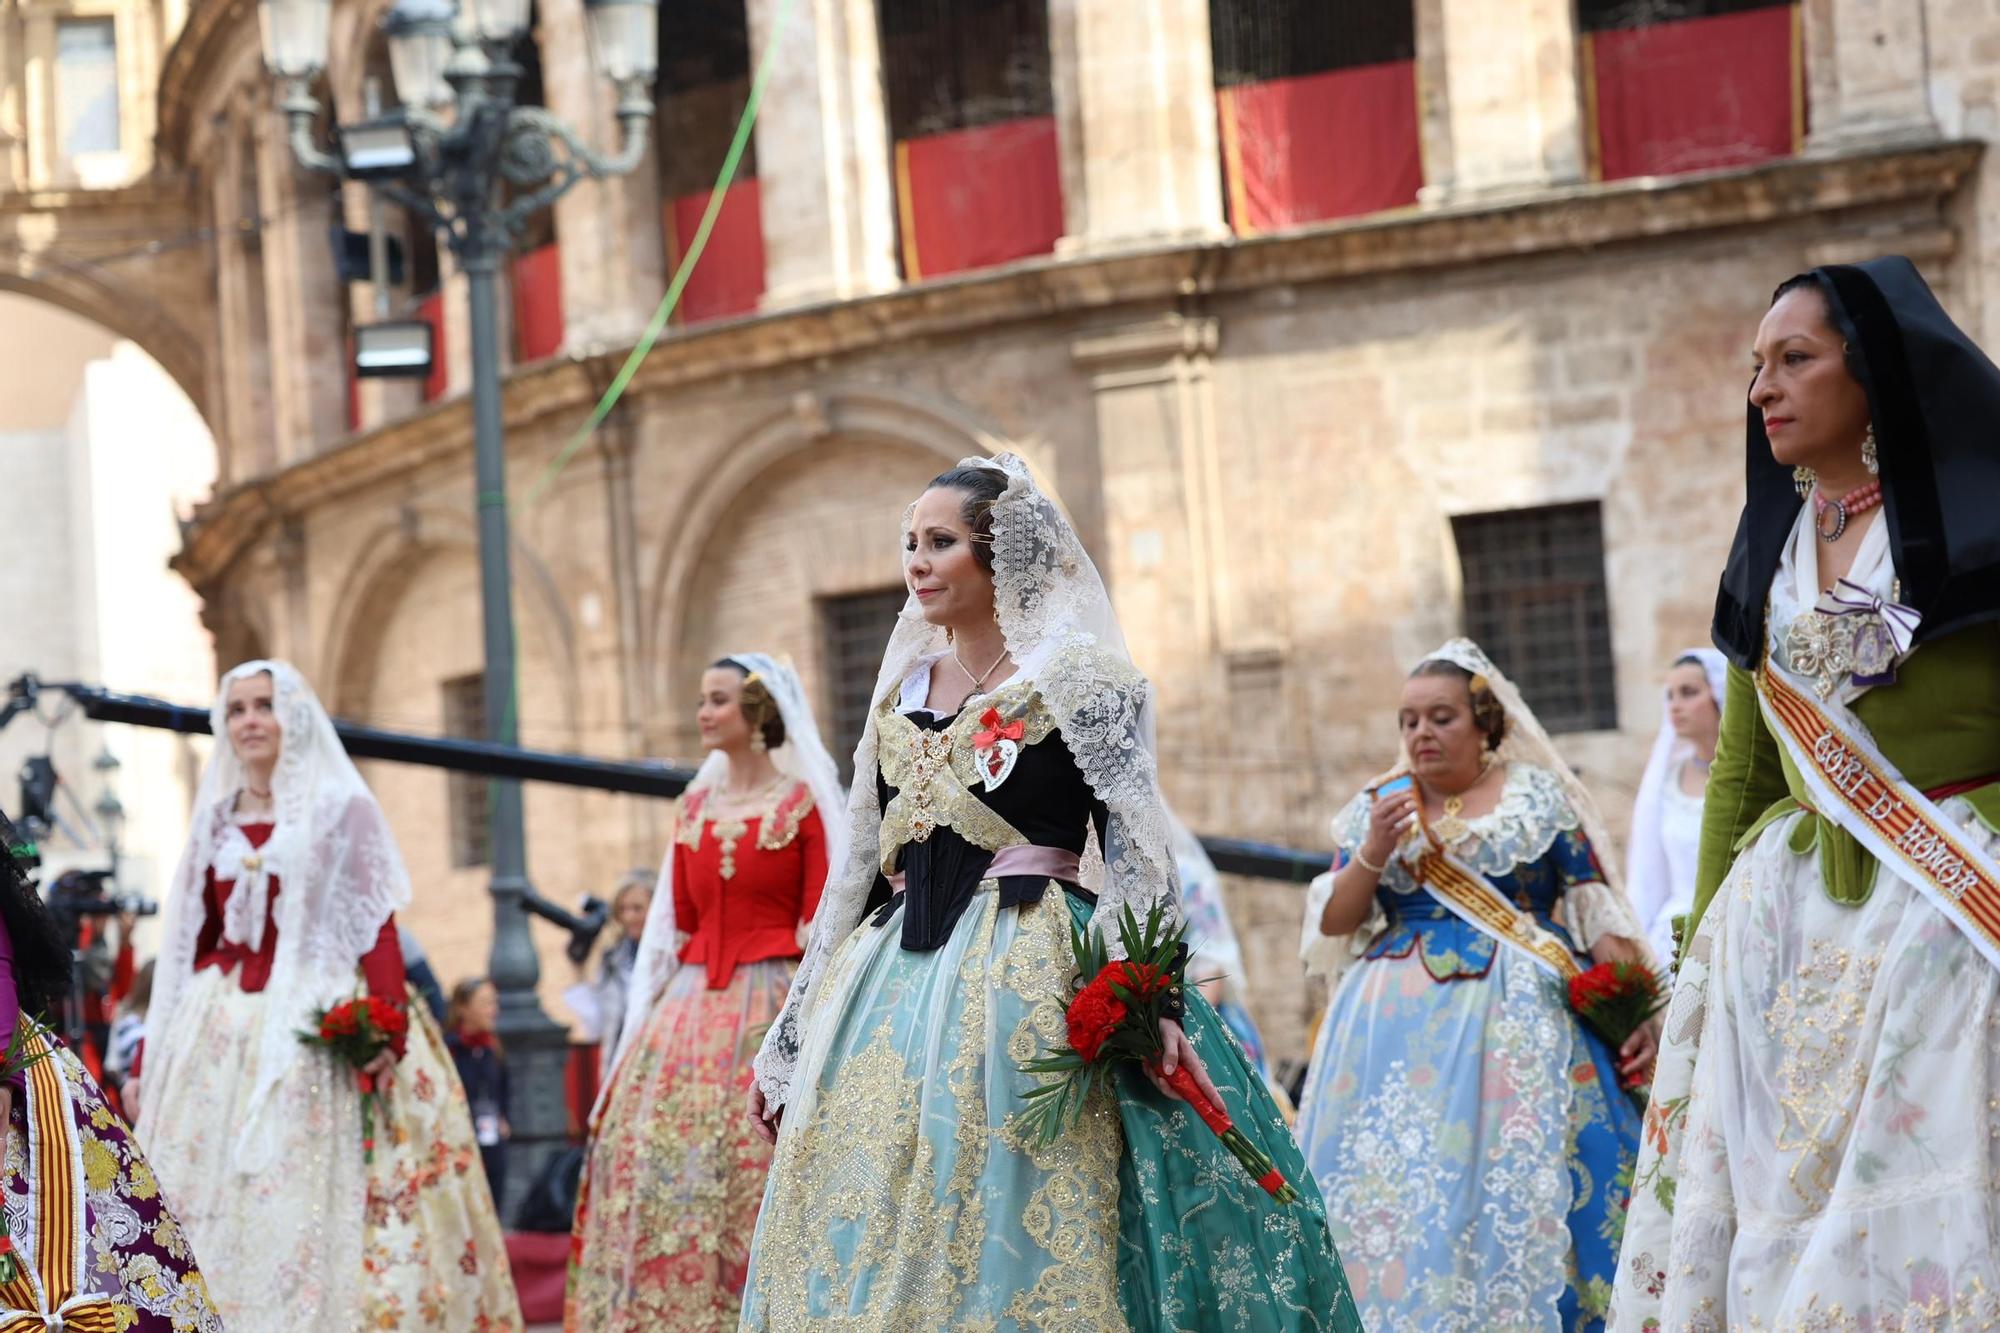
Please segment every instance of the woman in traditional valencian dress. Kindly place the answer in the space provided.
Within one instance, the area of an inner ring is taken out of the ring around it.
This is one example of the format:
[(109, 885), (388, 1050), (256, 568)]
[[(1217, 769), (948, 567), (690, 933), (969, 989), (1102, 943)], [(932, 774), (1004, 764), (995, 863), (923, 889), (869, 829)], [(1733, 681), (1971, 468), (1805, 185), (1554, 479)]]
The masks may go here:
[[(1115, 943), (1120, 911), (1175, 910), (1172, 852), (1152, 756), (1149, 685), (1131, 664), (1101, 582), (1075, 534), (1016, 457), (970, 460), (933, 481), (906, 520), (904, 570), (912, 596), (890, 641), (859, 751), (849, 813), (853, 850), (833, 877), (788, 1003), (759, 1053), (751, 1111), (778, 1139), (745, 1296), (744, 1328), (940, 1329), (1349, 1329), (1358, 1327), (1319, 1203), (1264, 1085), (1200, 995), (1186, 994), (1184, 1019), (1162, 1022), (1168, 1073), (1184, 1064), (1305, 1193), (1295, 1205), (1276, 1205), (1181, 1101), (1129, 1070), (1097, 1090), (1077, 1121), (1049, 1147), (1023, 1129), (1024, 1096), (1043, 1081), (1020, 1063), (1066, 1045), (1064, 1014), (1076, 968), (1071, 929), (1091, 925)], [(1082, 864), (1093, 831), (1104, 863), (1095, 898), (1078, 886), (1099, 877)]]
[[(138, 1132), (152, 1159), (162, 1192), (186, 1228), (231, 1333), (423, 1329), (483, 1332), (522, 1326), (508, 1261), (462, 1088), (429, 1007), (410, 1002), (394, 915), (409, 902), (410, 883), (390, 828), (306, 681), (286, 662), (252, 661), (226, 674), (211, 718), (217, 740), (196, 799), (193, 827), (172, 887), (143, 1052)], [(370, 1155), (364, 1148), (362, 1096), (356, 1071), (300, 1041), (320, 1010), (365, 992), (408, 1013), (408, 1036), (370, 1065), (380, 1087)]]
[(1674, 921), (1690, 912), (1693, 904), (1704, 792), (1719, 736), (1727, 659), (1713, 649), (1696, 648), (1675, 659), (1665, 681), (1662, 723), (1636, 798), (1627, 845), (1626, 887), (1654, 957), (1664, 965), (1676, 956)]
[(753, 1232), (772, 1152), (742, 1113), (753, 1056), (784, 1000), (832, 860), (844, 854), (845, 819), (829, 838), (824, 812), (839, 810), (843, 791), (795, 672), (766, 654), (742, 653), (719, 660), (704, 675), (696, 718), (708, 756), (681, 800), (678, 834), (665, 860), (635, 962), (628, 1009), (579, 1197), (565, 1323), (572, 1333), (671, 1333), (735, 1329)]
[(1592, 804), (1510, 684), (1474, 644), (1456, 639), (1422, 662), (1406, 682), (1399, 712), (1404, 761), (1355, 797), (1334, 820), (1337, 866), (1308, 892), (1303, 951), (1308, 970), (1335, 982), (1303, 1094), (1297, 1134), (1322, 1191), (1367, 1327), (1389, 1333), (1599, 1329), (1607, 1306), (1640, 1118), (1620, 1082), (1645, 1074), (1657, 1038), (1644, 1028), (1616, 1052), (1574, 1016), (1565, 981), (1595, 961), (1643, 958), (1636, 920), (1598, 855), (1605, 842)]
[(2000, 855), (2000, 434), (2000, 370), (1952, 323), (1909, 261), (1895, 257), (1814, 270), (1781, 286), (1757, 333), (1748, 420), (1748, 496), (1717, 602), (1714, 637), (1731, 661), (1721, 740), (1708, 787), (1695, 915), (1669, 1011), (1612, 1314), (1616, 1329), (2000, 1327), (2000, 1109)]
[(15, 1058), (29, 1066), (0, 1083), (0, 1126), (5, 1126), (3, 1203), (17, 1271), (12, 1281), (0, 1282), (0, 1329), (67, 1329), (80, 1333), (221, 1333), (223, 1324), (212, 1304), (187, 1236), (161, 1197), (147, 1159), (80, 1059), (39, 1020), (54, 1013), (69, 995), (71, 948), (15, 860), (15, 827), (0, 814), (0, 1047), (15, 1041)]

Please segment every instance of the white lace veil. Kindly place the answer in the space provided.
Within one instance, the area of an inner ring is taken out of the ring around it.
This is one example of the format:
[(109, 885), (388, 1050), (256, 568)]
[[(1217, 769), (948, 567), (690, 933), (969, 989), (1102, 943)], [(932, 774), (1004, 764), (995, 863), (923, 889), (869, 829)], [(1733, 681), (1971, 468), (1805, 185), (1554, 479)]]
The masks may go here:
[[(836, 763), (826, 749), (800, 679), (790, 664), (764, 653), (730, 653), (724, 659), (741, 665), (762, 684), (776, 705), (784, 726), (785, 742), (768, 753), (778, 771), (808, 786), (826, 834), (827, 863), (830, 875), (844, 865), (848, 839), (844, 794)], [(652, 1009), (679, 965), (678, 955), (685, 940), (675, 923), (673, 868), (674, 848), (670, 841), (663, 860), (627, 990), (627, 1007), (610, 1070), (636, 1039)], [(704, 789), (724, 786), (730, 769), (727, 754), (717, 749), (706, 756), (681, 798)], [(601, 1085), (607, 1091), (611, 1082), (608, 1069)]]
[(1496, 754), (1501, 761), (1521, 761), (1547, 770), (1555, 775), (1598, 859), (1605, 878), (1611, 910), (1621, 921), (1615, 932), (1650, 955), (1643, 932), (1622, 885), (1614, 846), (1595, 800), (1555, 748), (1548, 735), (1513, 684), (1475, 643), (1465, 638), (1454, 638), (1422, 660), (1449, 662), (1484, 679), (1508, 716), (1507, 734)]
[[(1667, 783), (1682, 761), (1695, 752), (1692, 743), (1677, 736), (1663, 701), (1661, 725), (1636, 797), (1628, 842), (1626, 886), (1638, 918), (1648, 927), (1674, 891), (1663, 834), (1663, 806)], [(1704, 670), (1718, 713), (1722, 710), (1726, 689), (1726, 658), (1714, 648), (1700, 647), (1687, 650), (1675, 659), (1696, 658)]]
[(278, 889), (272, 920), (278, 934), (270, 979), (264, 991), (265, 1011), (248, 1112), (237, 1129), (237, 1163), (242, 1169), (267, 1169), (276, 1137), (266, 1115), (271, 1092), (304, 1051), (298, 1032), (310, 1029), (313, 1010), (357, 993), (356, 966), (375, 944), (385, 920), (410, 904), (411, 884), (387, 820), (347, 754), (326, 712), (303, 677), (288, 662), (256, 660), (240, 664), (223, 677), (210, 715), (215, 742), (196, 797), (192, 827), (172, 883), (146, 1027), (146, 1046), (156, 1060), (185, 1016), (179, 1012), (205, 916), (206, 875), (230, 831), (232, 805), (245, 780), (245, 770), (227, 737), (226, 700), (233, 682), (263, 673), (274, 681), (274, 712), (282, 730), (280, 756), (272, 776), (273, 832), (253, 862), (246, 859), (225, 910), (224, 937), (257, 947), (274, 878)]
[[(991, 510), (996, 619), (1020, 675), (1033, 681), (1087, 783), (1107, 808), (1100, 881), (1088, 856), (1084, 875), (1099, 891), (1093, 922), (1116, 950), (1118, 913), (1127, 905), (1143, 916), (1153, 902), (1177, 908), (1174, 865), (1154, 755), (1150, 686), (1133, 665), (1103, 582), (1073, 528), (1017, 455), (962, 459), (959, 466), (997, 470), (1007, 483)], [(809, 944), (784, 1007), (756, 1057), (756, 1075), (770, 1105), (786, 1105), (801, 1046), (804, 1016), (829, 957), (859, 922), (881, 861), (876, 707), (924, 661), (948, 650), (943, 630), (925, 621), (913, 596), (906, 603), (885, 651), (864, 733), (856, 751), (845, 862), (830, 877)]]

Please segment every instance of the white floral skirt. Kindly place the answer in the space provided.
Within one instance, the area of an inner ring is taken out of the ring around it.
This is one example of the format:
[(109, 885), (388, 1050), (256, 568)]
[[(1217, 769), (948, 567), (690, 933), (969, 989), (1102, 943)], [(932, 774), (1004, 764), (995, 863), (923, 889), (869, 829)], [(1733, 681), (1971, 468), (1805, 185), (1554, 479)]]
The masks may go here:
[[(1739, 858), (1690, 942), (1669, 1010), (1611, 1315), (1616, 1330), (1826, 1329), (1899, 1330), (2000, 1327), (2000, 1112), (1994, 1062), (2000, 1047), (2000, 973), (1911, 885), (1880, 869), (1871, 897), (1858, 906), (1834, 902), (1821, 889), (1816, 850), (1792, 851), (1796, 815), (1775, 822)], [(1961, 799), (1942, 808), (1982, 846), (1996, 842)]]
[(175, 1029), (161, 1049), (147, 1051), (139, 1131), (163, 1193), (187, 1233), (229, 1333), (349, 1333), (363, 1329), (486, 1333), (523, 1327), (503, 1239), (476, 1146), (466, 1100), (440, 1033), (421, 1001), (412, 1003), (409, 1046), (378, 1106), (373, 1164), (364, 1162), (360, 1100), (353, 1074), (317, 1052), (298, 1060), (274, 1093), (282, 1140), (273, 1169), (240, 1171), (234, 1147), (249, 1102), (267, 1005), (262, 994), (243, 993), (233, 975), (209, 967), (191, 979)]

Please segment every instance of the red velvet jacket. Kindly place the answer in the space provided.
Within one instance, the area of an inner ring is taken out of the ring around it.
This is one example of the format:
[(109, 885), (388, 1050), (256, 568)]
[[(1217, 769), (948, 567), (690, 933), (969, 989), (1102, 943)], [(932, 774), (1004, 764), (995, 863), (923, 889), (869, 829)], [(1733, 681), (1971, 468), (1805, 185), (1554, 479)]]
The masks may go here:
[[(236, 968), (236, 983), (244, 993), (261, 993), (269, 983), (279, 936), (274, 911), (282, 887), (277, 876), (271, 876), (265, 926), (259, 948), (253, 951), (247, 945), (223, 939), (224, 908), (236, 883), (232, 880), (217, 880), (212, 866), (206, 873), (203, 892), (205, 916), (196, 941), (193, 970)], [(393, 914), (383, 923), (375, 943), (359, 962), (368, 993), (405, 1009), (408, 997), (405, 966)], [(272, 823), (243, 824), (240, 830), (252, 847), (262, 848), (275, 830)], [(144, 1043), (134, 1054), (130, 1075), (138, 1078), (143, 1067)], [(399, 1060), (407, 1048), (407, 1036), (397, 1039), (392, 1048)]]
[(679, 955), (684, 964), (705, 966), (710, 989), (726, 989), (739, 963), (801, 956), (798, 927), (815, 913), (827, 874), (825, 831), (808, 787), (796, 785), (764, 816), (738, 820), (709, 820), (705, 813), (708, 791), (697, 791), (684, 800), (674, 849), (675, 928), (690, 937)]

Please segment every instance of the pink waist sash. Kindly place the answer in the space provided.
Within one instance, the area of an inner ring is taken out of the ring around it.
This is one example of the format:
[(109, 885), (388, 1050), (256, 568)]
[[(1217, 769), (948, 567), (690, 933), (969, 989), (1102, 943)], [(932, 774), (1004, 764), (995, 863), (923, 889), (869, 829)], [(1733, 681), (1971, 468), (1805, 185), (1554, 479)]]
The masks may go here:
[[(1075, 852), (1047, 846), (1024, 844), (1004, 848), (995, 854), (983, 878), (1034, 876), (1071, 883), (1077, 882), (1081, 866), (1080, 856)], [(905, 891), (905, 876), (900, 872), (885, 876), (896, 894)]]

